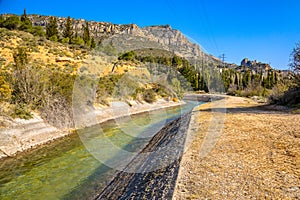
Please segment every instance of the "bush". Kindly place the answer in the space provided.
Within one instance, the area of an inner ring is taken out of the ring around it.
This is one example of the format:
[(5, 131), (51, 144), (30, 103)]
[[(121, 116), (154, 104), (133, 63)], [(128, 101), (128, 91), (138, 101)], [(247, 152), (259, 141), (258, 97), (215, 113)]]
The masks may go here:
[(123, 60), (130, 61), (134, 60), (135, 56), (135, 52), (133, 51), (129, 51), (131, 52), (127, 52), (118, 57), (118, 60)]
[(40, 36), (41, 37), (45, 35), (45, 33), (42, 27), (40, 26), (36, 26), (32, 28), (31, 33), (35, 36)]
[(156, 101), (156, 97), (155, 92), (151, 89), (147, 89), (143, 94), (143, 99), (148, 103), (152, 103)]
[(70, 41), (68, 37), (66, 38), (64, 38), (60, 41), (65, 44), (69, 43), (69, 41)]
[(11, 89), (9, 84), (6, 79), (6, 78), (2, 73), (0, 68), (0, 102), (2, 102), (10, 99), (11, 93)]
[(18, 118), (25, 119), (27, 120), (32, 118), (33, 116), (28, 108), (25, 104), (17, 104), (14, 108), (12, 116), (14, 118)]
[(84, 40), (83, 39), (79, 37), (76, 37), (72, 39), (71, 43), (74, 44), (79, 45), (83, 45), (84, 44)]
[(10, 30), (14, 30), (18, 29), (21, 24), (21, 22), (18, 16), (12, 15), (14, 16), (7, 17), (3, 23), (2, 22), (2, 26)]
[(51, 36), (49, 39), (50, 41), (54, 41), (57, 42), (58, 41), (58, 37), (55, 35)]

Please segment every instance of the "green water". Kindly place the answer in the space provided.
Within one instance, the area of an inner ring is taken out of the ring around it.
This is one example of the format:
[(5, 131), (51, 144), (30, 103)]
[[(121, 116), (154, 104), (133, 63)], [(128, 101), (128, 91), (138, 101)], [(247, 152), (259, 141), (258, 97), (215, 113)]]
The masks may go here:
[[(152, 136), (151, 130), (158, 131), (155, 127), (159, 127), (184, 113), (191, 110), (196, 104), (190, 101), (187, 105), (180, 107), (164, 109), (164, 112), (158, 111), (142, 114), (132, 116), (130, 122), (122, 121), (115, 122), (114, 120), (101, 124), (102, 134), (92, 134), (97, 132), (98, 126), (88, 128), (78, 134), (89, 134), (88, 140), (83, 143), (79, 136), (76, 134), (56, 142), (49, 144), (42, 148), (18, 155), (17, 157), (5, 159), (0, 162), (0, 199), (86, 199), (93, 196), (111, 180), (116, 171), (105, 165), (94, 157), (86, 148), (88, 142), (93, 143), (104, 139), (108, 139), (116, 146), (124, 150), (131, 152), (139, 151), (151, 137), (147, 138), (143, 137), (137, 137), (142, 134), (148, 134)], [(105, 159), (118, 158), (118, 151), (112, 151), (109, 147), (99, 146), (96, 150), (105, 156)], [(124, 134), (124, 130), (127, 132), (131, 131), (131, 134)], [(133, 123), (136, 127), (130, 129)]]

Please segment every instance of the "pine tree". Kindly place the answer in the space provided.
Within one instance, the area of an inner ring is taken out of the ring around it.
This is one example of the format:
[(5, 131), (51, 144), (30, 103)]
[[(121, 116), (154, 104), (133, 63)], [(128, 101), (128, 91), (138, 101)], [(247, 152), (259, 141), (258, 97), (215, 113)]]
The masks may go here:
[(53, 40), (57, 40), (58, 38), (58, 31), (57, 26), (58, 28), (57, 23), (57, 21), (55, 17), (51, 17), (50, 20), (50, 21), (46, 27), (46, 35), (47, 39)]
[(87, 21), (86, 22), (86, 23), (84, 27), (83, 28), (83, 39), (86, 45), (89, 46), (90, 46), (90, 38), (89, 25)]
[(68, 16), (66, 23), (65, 29), (63, 33), (63, 37), (65, 38), (69, 38), (69, 42), (70, 44), (73, 37), (73, 31), (72, 18), (71, 20), (70, 16)]

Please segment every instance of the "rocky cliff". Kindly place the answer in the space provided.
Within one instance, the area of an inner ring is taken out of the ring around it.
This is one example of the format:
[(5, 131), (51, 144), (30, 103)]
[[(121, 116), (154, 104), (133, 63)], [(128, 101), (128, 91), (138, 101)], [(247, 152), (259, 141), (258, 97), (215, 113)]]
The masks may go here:
[(272, 69), (272, 68), (269, 64), (256, 61), (257, 60), (251, 61), (247, 58), (244, 58), (241, 62), (241, 66), (244, 67), (246, 67), (250, 69), (258, 72), (261, 71), (267, 71)]
[[(172, 29), (170, 25), (152, 26), (140, 27), (134, 24), (128, 24), (124, 25), (102, 22), (89, 21), (89, 25), (91, 36), (103, 43), (113, 43), (119, 52), (136, 49), (145, 48), (157, 48), (170, 51), (180, 56), (190, 59), (205, 59), (215, 63), (221, 62), (220, 60), (203, 52), (199, 45), (195, 44), (190, 41), (178, 30)], [(41, 26), (45, 28), (49, 21), (50, 16), (34, 15), (28, 15), (34, 26)], [(84, 19), (73, 19), (73, 28), (77, 31), (78, 35), (82, 34), (85, 21)], [(62, 17), (57, 17), (57, 21), (60, 34), (63, 30), (67, 19)]]

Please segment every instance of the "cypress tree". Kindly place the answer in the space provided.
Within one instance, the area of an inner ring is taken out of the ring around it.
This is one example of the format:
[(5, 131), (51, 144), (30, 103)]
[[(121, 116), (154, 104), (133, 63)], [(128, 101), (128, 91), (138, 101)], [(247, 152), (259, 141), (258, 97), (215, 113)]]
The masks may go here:
[(91, 48), (95, 48), (96, 47), (96, 43), (93, 37), (91, 40)]
[(84, 27), (83, 28), (83, 39), (86, 45), (89, 46), (90, 46), (90, 38), (89, 25), (87, 21), (86, 22), (86, 23)]
[(73, 31), (72, 18), (71, 20), (70, 16), (68, 16), (65, 27), (63, 34), (64, 39), (65, 38), (69, 38), (69, 42), (70, 44), (73, 37)]
[(58, 28), (57, 23), (57, 21), (55, 17), (51, 17), (49, 22), (47, 26), (46, 27), (46, 35), (47, 39), (53, 38), (51, 39), (55, 40), (55, 36), (57, 41), (58, 37), (58, 31), (57, 26)]
[(27, 16), (26, 9), (24, 9), (24, 12), (22, 16), (21, 17), (21, 25), (19, 29), (22, 30), (27, 31), (31, 31), (32, 29), (32, 24), (28, 17)]

